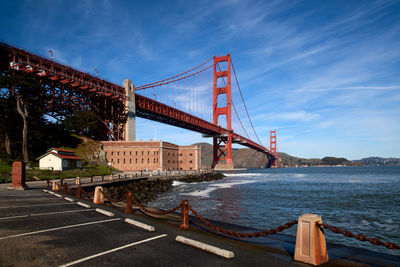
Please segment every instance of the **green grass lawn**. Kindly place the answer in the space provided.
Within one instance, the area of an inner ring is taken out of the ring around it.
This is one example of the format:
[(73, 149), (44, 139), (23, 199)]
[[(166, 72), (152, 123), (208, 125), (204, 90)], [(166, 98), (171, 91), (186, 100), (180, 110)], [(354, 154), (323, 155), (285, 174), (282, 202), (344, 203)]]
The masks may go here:
[(0, 159), (0, 183), (4, 183), (11, 182), (10, 174), (11, 172), (11, 166), (10, 166), (6, 163)]
[[(88, 165), (80, 169), (69, 170), (63, 171), (39, 170), (27, 170), (26, 175), (26, 180), (34, 180), (33, 176), (34, 176), (42, 180), (49, 179), (61, 179), (79, 177), (86, 177), (106, 175), (110, 173), (108, 167), (96, 165)], [(116, 169), (111, 169), (114, 170)]]
[[(60, 179), (80, 177), (86, 177), (106, 175), (110, 173), (108, 167), (91, 165), (89, 165), (82, 168), (83, 169), (78, 169), (63, 171), (39, 170), (35, 169), (33, 170), (26, 170), (26, 180), (28, 181), (37, 180), (32, 177), (34, 176), (40, 180), (53, 179)], [(0, 163), (0, 183), (7, 183), (11, 182), (11, 167), (1, 162)], [(112, 172), (117, 170), (112, 168)]]

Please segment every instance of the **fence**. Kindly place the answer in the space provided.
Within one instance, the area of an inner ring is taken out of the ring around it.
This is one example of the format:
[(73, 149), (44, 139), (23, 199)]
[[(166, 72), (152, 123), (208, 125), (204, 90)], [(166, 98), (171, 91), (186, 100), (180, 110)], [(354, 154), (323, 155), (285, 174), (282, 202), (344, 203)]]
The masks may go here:
[[(240, 238), (250, 238), (265, 237), (269, 235), (278, 233), (290, 228), (301, 222), (303, 226), (298, 226), (295, 254), (295, 260), (298, 260), (316, 265), (323, 263), (328, 261), (328, 255), (326, 249), (324, 234), (322, 230), (327, 229), (337, 234), (341, 234), (346, 237), (353, 238), (363, 242), (368, 242), (374, 245), (380, 246), (384, 246), (389, 249), (400, 249), (400, 246), (392, 242), (385, 242), (377, 238), (369, 238), (362, 234), (356, 234), (327, 224), (323, 224), (320, 216), (307, 214), (300, 216), (298, 220), (294, 220), (280, 226), (266, 230), (248, 233), (250, 232), (245, 233), (229, 230), (214, 224), (202, 216), (190, 205), (188, 200), (182, 200), (179, 205), (167, 210), (152, 210), (138, 201), (133, 192), (129, 192), (119, 199), (115, 200), (105, 194), (101, 186), (97, 186), (93, 192), (88, 192), (83, 189), (79, 183), (75, 188), (69, 188), (68, 184), (62, 182), (53, 182), (53, 190), (58, 191), (58, 186), (62, 186), (64, 194), (72, 194), (79, 198), (86, 198), (93, 201), (96, 204), (108, 203), (114, 207), (113, 203), (126, 201), (124, 212), (131, 215), (133, 203), (143, 212), (150, 215), (163, 216), (176, 212), (181, 209), (181, 216), (180, 229), (187, 230), (190, 228), (189, 221), (189, 213), (199, 219), (203, 224), (217, 232), (221, 233), (225, 235)], [(309, 244), (313, 255), (308, 255), (305, 259), (301, 252), (301, 244)], [(306, 231), (311, 239), (303, 240), (299, 240), (299, 238), (306, 238), (304, 234), (299, 232)], [(309, 229), (304, 228), (309, 226)]]

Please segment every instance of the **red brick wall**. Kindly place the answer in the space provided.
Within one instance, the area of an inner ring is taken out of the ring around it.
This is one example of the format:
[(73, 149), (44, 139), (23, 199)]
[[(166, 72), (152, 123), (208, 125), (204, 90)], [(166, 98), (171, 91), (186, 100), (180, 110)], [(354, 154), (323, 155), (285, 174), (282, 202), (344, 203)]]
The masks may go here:
[(196, 149), (196, 146), (179, 146), (168, 142), (156, 141), (127, 141), (115, 142), (106, 141), (102, 142), (108, 162), (111, 162), (113, 167), (121, 171), (148, 170), (195, 170), (200, 168), (200, 148)]

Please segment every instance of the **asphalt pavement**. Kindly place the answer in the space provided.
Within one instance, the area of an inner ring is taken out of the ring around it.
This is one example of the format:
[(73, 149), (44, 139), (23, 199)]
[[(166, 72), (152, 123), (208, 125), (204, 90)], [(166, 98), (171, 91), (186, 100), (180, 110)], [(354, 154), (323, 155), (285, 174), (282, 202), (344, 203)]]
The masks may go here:
[[(224, 237), (211, 232), (195, 218), (191, 218), (191, 230), (179, 230), (179, 214), (161, 218), (154, 218), (137, 211), (133, 214), (126, 214), (122, 211), (108, 205), (96, 205), (88, 201), (58, 193), (58, 196), (50, 194), (42, 189), (20, 190), (9, 190), (3, 186), (0, 190), (0, 266), (157, 266), (309, 266), (293, 260), (295, 238), (280, 234), (275, 235), (252, 242)], [(323, 266), (399, 266), (400, 257), (336, 245), (328, 243), (329, 262)], [(226, 258), (175, 241), (177, 236), (182, 236), (233, 252), (234, 258)], [(155, 227), (155, 231), (151, 232), (125, 222), (126, 217), (133, 220)], [(219, 224), (233, 230), (247, 230), (243, 227), (221, 223)], [(108, 216), (98, 212), (98, 208), (114, 215)], [(85, 203), (89, 208), (77, 204), (77, 202)], [(73, 202), (67, 200), (63, 197), (71, 198)]]

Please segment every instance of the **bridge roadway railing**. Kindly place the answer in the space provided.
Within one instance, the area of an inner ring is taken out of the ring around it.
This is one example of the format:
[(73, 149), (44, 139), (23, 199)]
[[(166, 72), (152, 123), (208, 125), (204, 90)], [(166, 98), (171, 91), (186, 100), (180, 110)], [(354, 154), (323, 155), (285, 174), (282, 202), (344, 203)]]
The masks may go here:
[[(181, 209), (181, 216), (180, 229), (185, 230), (190, 230), (189, 211), (206, 226), (219, 233), (237, 238), (250, 238), (265, 237), (286, 230), (303, 221), (305, 217), (316, 217), (317, 219), (310, 226), (306, 223), (298, 226), (296, 242), (295, 260), (297, 260), (318, 265), (328, 261), (328, 254), (326, 249), (325, 238), (322, 229), (327, 229), (335, 233), (344, 235), (346, 237), (354, 238), (363, 242), (368, 242), (374, 245), (381, 246), (394, 250), (400, 249), (400, 246), (392, 242), (385, 242), (377, 238), (369, 238), (362, 234), (356, 234), (327, 224), (323, 224), (319, 216), (310, 214), (300, 216), (298, 220), (294, 220), (280, 226), (266, 230), (254, 232), (239, 232), (226, 229), (211, 222), (202, 216), (190, 205), (188, 200), (181, 200), (180, 204), (168, 210), (160, 210), (155, 208), (151, 208), (143, 204), (135, 197), (134, 192), (128, 192), (119, 199), (114, 199), (106, 194), (103, 190), (101, 186), (97, 186), (94, 191), (90, 192), (86, 191), (78, 184), (76, 188), (69, 188), (68, 183), (61, 183), (53, 182), (53, 189), (58, 190), (54, 185), (58, 185), (62, 187), (65, 194), (72, 194), (78, 198), (85, 198), (92, 201), (96, 204), (108, 204), (119, 209), (123, 208), (124, 212), (129, 214), (133, 214), (133, 203), (137, 206), (139, 210), (150, 216), (164, 216), (175, 212)], [(314, 249), (316, 254), (311, 257), (305, 259), (304, 256), (299, 254), (304, 244), (308, 244)], [(112, 203), (125, 202), (117, 207)], [(307, 226), (311, 229), (304, 230)], [(308, 238), (310, 240), (300, 240)]]

